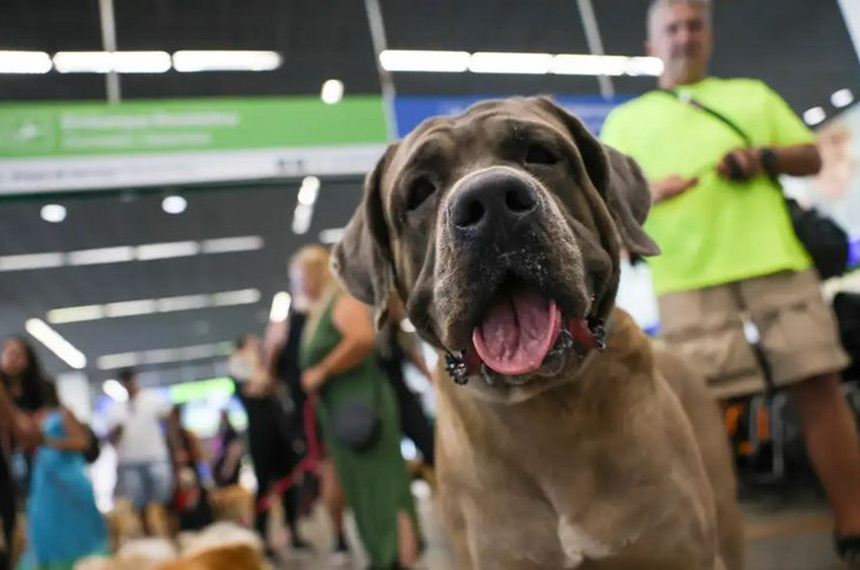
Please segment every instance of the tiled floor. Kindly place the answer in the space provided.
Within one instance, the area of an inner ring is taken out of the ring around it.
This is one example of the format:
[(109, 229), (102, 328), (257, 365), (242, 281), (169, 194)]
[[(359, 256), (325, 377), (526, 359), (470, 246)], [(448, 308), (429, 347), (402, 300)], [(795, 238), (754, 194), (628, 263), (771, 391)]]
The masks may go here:
[[(831, 537), (831, 521), (819, 498), (806, 496), (787, 498), (777, 498), (764, 496), (745, 503), (744, 507), (747, 517), (748, 554), (747, 570), (838, 570), (842, 569), (833, 552)], [(304, 530), (315, 546), (317, 554), (303, 560), (284, 559), (282, 570), (327, 570), (331, 568), (343, 568), (347, 570), (362, 570), (366, 567), (361, 552), (355, 552), (353, 563), (341, 566), (329, 565), (326, 555), (330, 547), (330, 536), (326, 516), (319, 510), (312, 519), (305, 524)], [(425, 497), (419, 501), (421, 518), (428, 545), (428, 549), (420, 567), (424, 570), (457, 570), (438, 525), (431, 501)], [(357, 544), (353, 525), (348, 524), (351, 543)]]

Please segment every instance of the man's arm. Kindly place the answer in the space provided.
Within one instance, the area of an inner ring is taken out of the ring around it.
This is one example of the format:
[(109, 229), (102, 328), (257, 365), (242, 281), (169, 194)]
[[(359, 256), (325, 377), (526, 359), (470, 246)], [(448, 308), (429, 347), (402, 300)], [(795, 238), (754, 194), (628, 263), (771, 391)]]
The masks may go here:
[(771, 149), (775, 158), (774, 163), (777, 173), (793, 176), (810, 176), (818, 174), (822, 166), (822, 160), (820, 152), (816, 144), (807, 143), (794, 145), (775, 147)]
[(737, 149), (727, 154), (718, 165), (717, 170), (721, 177), (733, 178), (733, 169), (742, 180), (747, 180), (764, 172), (769, 175), (776, 176), (784, 174), (792, 176), (809, 176), (817, 174), (820, 170), (822, 165), (821, 156), (817, 146), (811, 142), (791, 145)]

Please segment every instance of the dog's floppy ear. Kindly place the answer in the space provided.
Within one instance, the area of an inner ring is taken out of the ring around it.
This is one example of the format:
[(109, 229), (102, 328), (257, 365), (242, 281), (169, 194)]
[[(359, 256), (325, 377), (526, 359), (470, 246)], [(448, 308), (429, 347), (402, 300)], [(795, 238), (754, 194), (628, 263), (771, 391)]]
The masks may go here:
[(361, 301), (374, 307), (377, 327), (381, 325), (387, 316), (389, 296), (392, 282), (392, 259), (389, 242), (388, 229), (385, 220), (380, 186), (383, 172), (397, 145), (390, 145), (373, 170), (365, 179), (363, 200), (348, 224), (341, 240), (333, 249), (332, 266), (334, 272), (348, 292)]
[(642, 227), (651, 205), (651, 195), (648, 182), (633, 159), (608, 146), (601, 144), (580, 121), (547, 98), (541, 97), (535, 99), (539, 105), (548, 110), (565, 124), (581, 155), (588, 175), (594, 185), (603, 196), (625, 248), (632, 253), (644, 256), (659, 254), (659, 248), (645, 232)]

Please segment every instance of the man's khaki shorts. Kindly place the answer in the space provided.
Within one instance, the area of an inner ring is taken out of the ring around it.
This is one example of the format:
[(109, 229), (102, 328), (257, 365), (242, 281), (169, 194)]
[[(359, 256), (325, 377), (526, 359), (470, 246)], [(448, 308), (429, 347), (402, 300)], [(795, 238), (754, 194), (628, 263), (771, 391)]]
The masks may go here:
[(667, 344), (689, 355), (707, 378), (715, 395), (721, 398), (735, 397), (763, 391), (766, 385), (760, 362), (743, 332), (746, 319), (757, 327), (760, 339), (758, 344), (775, 386), (786, 386), (821, 374), (840, 371), (848, 366), (849, 358), (841, 346), (834, 315), (823, 299), (817, 274), (811, 270), (800, 272), (783, 272), (697, 290), (666, 294), (659, 299), (662, 336)]

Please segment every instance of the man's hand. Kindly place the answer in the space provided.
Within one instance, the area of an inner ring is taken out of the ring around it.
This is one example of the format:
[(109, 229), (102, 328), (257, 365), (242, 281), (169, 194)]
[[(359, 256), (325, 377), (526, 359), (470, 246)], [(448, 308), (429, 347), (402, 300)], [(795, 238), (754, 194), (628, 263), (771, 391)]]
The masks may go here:
[(672, 175), (651, 185), (652, 203), (656, 204), (663, 201), (673, 198), (696, 186), (699, 182), (698, 178), (686, 178), (676, 175)]
[(749, 180), (763, 171), (760, 156), (760, 150), (755, 148), (741, 148), (732, 151), (726, 154), (717, 166), (717, 172), (721, 177), (738, 182)]
[(318, 390), (326, 380), (327, 375), (325, 369), (321, 366), (317, 366), (304, 372), (301, 379), (302, 386), (306, 393), (311, 393)]

